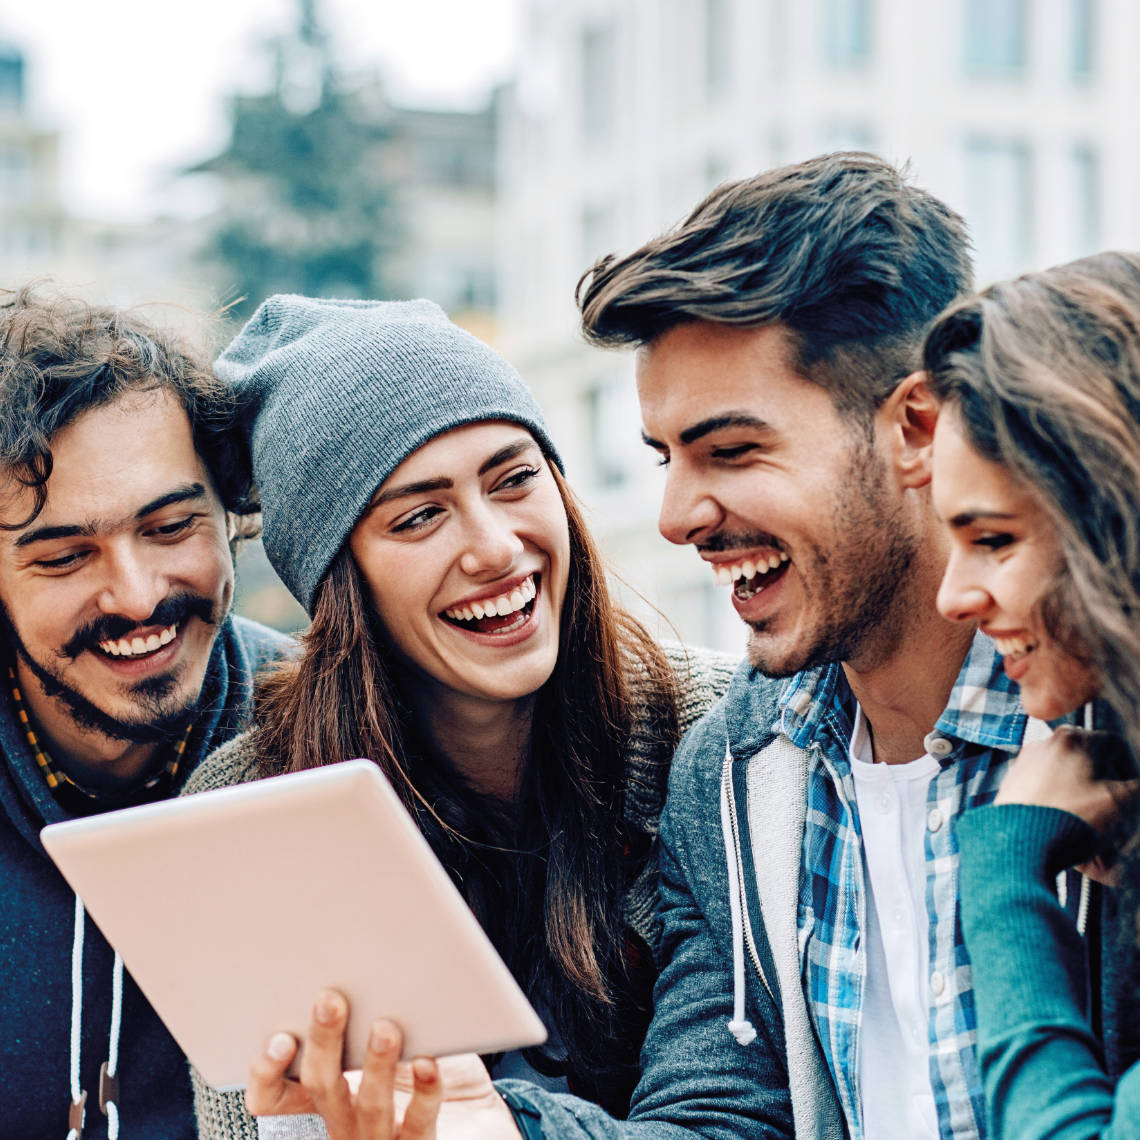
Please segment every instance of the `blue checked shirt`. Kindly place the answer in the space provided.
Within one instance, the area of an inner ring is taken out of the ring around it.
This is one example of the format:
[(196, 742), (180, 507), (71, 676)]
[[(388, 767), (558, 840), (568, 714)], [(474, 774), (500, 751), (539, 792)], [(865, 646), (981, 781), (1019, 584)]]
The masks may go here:
[[(1010, 755), (1020, 748), (1027, 718), (989, 638), (979, 633), (975, 637), (945, 709), (926, 745), (940, 765), (929, 786), (925, 846), (930, 975), (928, 1035), (931, 1083), (941, 1136), (947, 1140), (985, 1135), (983, 1096), (974, 1053), (976, 1021), (969, 961), (964, 950), (957, 901), (958, 855), (953, 822), (963, 810), (992, 801)], [(860, 1027), (867, 970), (864, 931), (866, 908), (865, 867), (849, 754), (856, 704), (840, 666), (830, 665), (794, 676), (783, 693), (783, 730), (794, 743), (811, 752), (798, 924), (804, 985), (821, 1045), (835, 1081), (852, 1140), (863, 1140), (859, 1097)], [(872, 1057), (867, 1064), (891, 1064), (891, 1058)]]

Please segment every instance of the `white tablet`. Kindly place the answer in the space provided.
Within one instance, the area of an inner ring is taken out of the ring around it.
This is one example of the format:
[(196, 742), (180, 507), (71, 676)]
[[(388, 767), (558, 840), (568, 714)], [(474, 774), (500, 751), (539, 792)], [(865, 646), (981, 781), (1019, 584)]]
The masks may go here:
[(383, 1015), (403, 1027), (406, 1056), (503, 1051), (544, 1042), (544, 1027), (381, 771), (368, 760), (353, 761), (50, 826), (41, 831), (44, 846), (185, 1053), (210, 1083), (219, 1088), (243, 1086), (251, 1060), (273, 1032), (284, 1029), (303, 1039), (316, 991), (330, 985), (347, 995), (351, 1008), (345, 1067), (360, 1067), (370, 1022)]

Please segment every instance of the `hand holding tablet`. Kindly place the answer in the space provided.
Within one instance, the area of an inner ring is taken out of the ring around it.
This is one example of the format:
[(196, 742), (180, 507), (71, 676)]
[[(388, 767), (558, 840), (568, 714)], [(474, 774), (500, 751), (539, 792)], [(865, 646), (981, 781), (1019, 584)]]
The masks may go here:
[(44, 828), (43, 843), (180, 1045), (208, 1082), (219, 1088), (245, 1085), (250, 1061), (279, 1030), (303, 1041), (315, 994), (327, 986), (337, 989), (362, 1016), (348, 1019), (343, 1067), (358, 1068), (364, 1064), (371, 1017), (387, 1017), (403, 1029), (404, 1056), (499, 1052), (545, 1041), (545, 1029), (387, 781), (372, 762), (357, 760)]
[(298, 1046), (291, 1036), (277, 1033), (252, 1065), (245, 1101), (255, 1115), (319, 1113), (332, 1140), (385, 1140), (398, 1135), (402, 1140), (434, 1139), (438, 1134), (472, 1140), (516, 1140), (519, 1134), (510, 1111), (500, 1097), (479, 1057), (471, 1054), (397, 1064), (402, 1045), (399, 1028), (383, 1019), (372, 1024), (363, 1071), (343, 1073), (340, 1062), (349, 1010), (341, 994), (325, 990), (317, 997), (305, 1042), (299, 1081), (288, 1077), (286, 1071)]

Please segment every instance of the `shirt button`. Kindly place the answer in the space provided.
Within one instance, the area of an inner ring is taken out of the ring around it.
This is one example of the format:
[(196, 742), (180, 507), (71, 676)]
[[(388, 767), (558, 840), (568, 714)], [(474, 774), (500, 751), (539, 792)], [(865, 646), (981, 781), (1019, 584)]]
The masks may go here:
[(896, 907), (893, 912), (892, 917), (895, 925), (901, 927), (905, 925), (906, 921), (906, 913), (902, 907)]
[(889, 793), (883, 791), (878, 798), (878, 805), (883, 814), (889, 813), (892, 807), (892, 799)]
[(943, 814), (939, 808), (935, 807), (929, 811), (927, 821), (928, 827), (931, 832), (937, 832), (943, 824), (944, 820)]
[(946, 980), (941, 972), (935, 970), (930, 977), (930, 987), (935, 996), (941, 996), (945, 989), (946, 985)]
[(928, 753), (935, 757), (946, 758), (953, 750), (954, 745), (950, 740), (936, 733), (930, 733), (924, 739), (923, 743)]

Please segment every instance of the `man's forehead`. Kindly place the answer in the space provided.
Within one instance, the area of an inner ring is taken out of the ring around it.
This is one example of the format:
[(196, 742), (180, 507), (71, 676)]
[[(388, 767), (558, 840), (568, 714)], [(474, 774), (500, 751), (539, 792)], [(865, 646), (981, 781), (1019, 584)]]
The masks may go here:
[(51, 474), (45, 486), (46, 498), (35, 519), (28, 521), (36, 506), (36, 496), (19, 471), (10, 471), (0, 491), (0, 521), (9, 527), (17, 526), (15, 534), (48, 526), (72, 526), (101, 528), (138, 517), (152, 502), (195, 485), (208, 490), (211, 479), (195, 449), (189, 420), (181, 404), (168, 392), (130, 393), (109, 404), (89, 410), (56, 433), (51, 442)]

